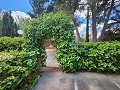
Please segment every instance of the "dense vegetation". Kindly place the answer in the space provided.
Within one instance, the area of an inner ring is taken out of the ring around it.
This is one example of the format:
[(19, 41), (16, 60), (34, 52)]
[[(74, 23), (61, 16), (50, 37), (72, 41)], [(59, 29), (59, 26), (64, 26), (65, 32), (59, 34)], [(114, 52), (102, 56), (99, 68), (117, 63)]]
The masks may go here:
[(71, 43), (73, 39), (74, 41), (74, 32), (73, 34), (74, 29), (73, 24), (71, 20), (68, 16), (68, 15), (63, 12), (59, 12), (57, 13), (50, 13), (42, 15), (41, 15), (36, 19), (32, 22), (31, 23), (30, 25), (25, 28), (24, 33), (25, 42), (26, 50), (29, 51), (38, 50), (38, 52), (40, 52), (39, 58), (43, 60), (42, 62), (43, 62), (42, 64), (44, 65), (46, 59), (45, 46), (45, 42), (48, 38), (52, 38), (56, 43), (57, 46), (61, 45), (61, 43), (65, 42), (69, 43), (70, 41)]
[[(35, 18), (41, 14), (45, 14), (49, 12), (54, 12), (61, 11), (61, 10), (69, 14), (70, 18), (73, 20), (75, 29), (76, 31), (76, 36), (77, 34), (76, 40), (81, 41), (82, 35), (83, 34), (84, 36), (84, 33), (79, 33), (78, 27), (82, 27), (82, 25), (86, 24), (86, 42), (90, 42), (89, 41), (89, 37), (91, 39), (90, 41), (96, 42), (99, 41), (113, 40), (114, 39), (119, 40), (115, 38), (109, 39), (110, 38), (108, 37), (113, 35), (111, 34), (108, 36), (105, 35), (106, 31), (113, 28), (119, 29), (120, 25), (120, 8), (119, 10), (120, 2), (117, 0), (83, 0), (30, 0), (30, 6), (31, 4), (33, 11), (28, 13), (32, 18)], [(92, 34), (91, 38), (89, 35), (91, 30)], [(103, 30), (99, 30), (100, 27)], [(100, 33), (100, 37), (98, 34), (98, 33)], [(46, 6), (44, 6), (45, 4)], [(99, 38), (97, 37), (99, 36)], [(47, 5), (46, 4), (47, 2)]]
[(23, 42), (24, 44), (24, 39), (21, 37), (13, 37), (15, 38), (8, 37), (4, 36), (6, 37), (0, 37), (0, 52), (3, 51), (16, 50), (22, 51), (20, 50), (24, 49), (22, 47)]
[[(62, 12), (59, 12), (55, 14), (52, 13), (46, 14), (40, 16), (32, 22), (29, 26), (25, 28), (24, 37), (26, 40), (25, 45), (28, 51), (34, 50), (38, 50), (40, 53), (40, 57), (43, 55), (42, 59), (43, 57), (45, 60), (45, 56), (43, 53), (45, 49), (45, 40), (49, 37), (51, 37), (56, 42), (57, 54), (57, 59), (60, 64), (61, 69), (66, 72), (85, 71), (89, 71), (106, 72), (110, 72), (108, 73), (114, 72), (119, 73), (120, 65), (119, 67), (120, 62), (120, 58), (119, 60), (120, 54), (120, 42), (107, 42), (89, 43), (82, 43), (76, 44), (75, 40), (74, 39), (74, 34), (73, 30), (74, 30), (72, 21), (67, 15)], [(33, 32), (34, 31), (36, 32)]]
[[(41, 74), (41, 66), (46, 64), (45, 63), (46, 56), (45, 49), (45, 43), (46, 39), (50, 37), (54, 39), (57, 45), (59, 46), (64, 42), (66, 42), (68, 44), (74, 40), (74, 35), (73, 30), (74, 30), (72, 22), (68, 15), (62, 12), (59, 12), (55, 14), (54, 13), (50, 13), (46, 15), (42, 15), (40, 16), (36, 19), (31, 22), (24, 30), (24, 38), (25, 40), (19, 38), (16, 40), (15, 38), (5, 37), (1, 37), (1, 47), (2, 45), (1, 51), (4, 51), (0, 53), (0, 69), (1, 81), (0, 79), (1, 84), (0, 89), (5, 90), (5, 89), (16, 90), (23, 90), (30, 88), (38, 78)], [(4, 47), (5, 43), (7, 45), (9, 45)], [(25, 44), (22, 44), (23, 43)], [(23, 47), (25, 48), (22, 48)], [(8, 52), (5, 52), (6, 51)]]
[(8, 90), (6, 89), (13, 90), (26, 90), (32, 86), (38, 79), (38, 78), (41, 74), (41, 66), (46, 64), (45, 63), (46, 57), (45, 47), (45, 43), (47, 39), (51, 38), (55, 41), (57, 50), (57, 59), (60, 65), (60, 68), (65, 72), (86, 71), (108, 72), (111, 73), (111, 72), (120, 73), (120, 42), (114, 41), (116, 42), (107, 42), (87, 43), (79, 43), (77, 44), (74, 39), (75, 39), (74, 32), (74, 24), (72, 20), (73, 19), (70, 19), (69, 15), (63, 12), (59, 12), (55, 13), (42, 14), (37, 18), (33, 20), (32, 20), (30, 24), (24, 28), (23, 38), (19, 37), (12, 38), (10, 37), (1, 37), (0, 40), (0, 70), (0, 89), (3, 90)]
[(40, 66), (41, 68), (41, 61), (40, 63), (37, 57), (39, 53), (39, 52), (36, 51), (26, 52), (23, 48), (24, 39), (20, 37), (13, 37), (15, 38), (7, 37), (1, 37), (0, 40), (0, 52), (1, 50), (0, 55), (0, 90), (28, 90), (29, 87), (30, 89), (32, 85), (36, 82), (38, 78), (42, 73)]
[[(75, 72), (75, 71), (95, 71), (95, 72), (108, 72), (108, 73), (113, 73), (114, 71), (115, 73), (120, 73), (120, 42), (98, 42), (98, 43), (79, 43), (78, 45), (74, 43), (74, 46), (71, 45), (72, 47), (69, 46), (71, 44), (69, 43), (69, 45), (66, 45), (66, 43), (64, 43), (61, 45), (62, 47), (58, 47), (58, 48), (62, 48), (60, 51), (59, 49), (57, 50), (57, 58), (60, 64), (60, 67), (62, 68), (63, 71), (65, 71), (65, 72)], [(65, 48), (62, 48), (62, 47), (65, 47)], [(67, 47), (68, 46), (68, 47)], [(69, 48), (68, 48), (69, 47)]]

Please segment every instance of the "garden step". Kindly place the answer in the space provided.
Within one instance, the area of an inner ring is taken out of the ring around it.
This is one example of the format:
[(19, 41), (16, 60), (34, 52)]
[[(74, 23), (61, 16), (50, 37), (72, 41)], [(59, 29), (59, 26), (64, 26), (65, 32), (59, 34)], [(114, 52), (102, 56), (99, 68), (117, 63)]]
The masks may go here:
[(63, 71), (58, 67), (51, 67), (45, 66), (47, 67), (42, 67), (42, 69), (44, 72), (49, 71)]

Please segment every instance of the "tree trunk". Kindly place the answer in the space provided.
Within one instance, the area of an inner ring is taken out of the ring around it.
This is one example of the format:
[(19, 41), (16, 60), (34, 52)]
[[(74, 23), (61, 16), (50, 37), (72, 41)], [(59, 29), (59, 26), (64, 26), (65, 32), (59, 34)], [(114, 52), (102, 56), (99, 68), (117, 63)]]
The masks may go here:
[(81, 42), (82, 41), (80, 37), (79, 31), (77, 26), (75, 26), (77, 37), (78, 42)]
[(83, 41), (81, 40), (79, 32), (77, 23), (76, 22), (75, 17), (73, 20), (76, 31), (78, 43), (79, 42)]
[(89, 42), (89, 8), (88, 6), (87, 13), (87, 19), (86, 32), (86, 42)]
[(114, 0), (112, 0), (111, 5), (109, 9), (109, 11), (106, 18), (104, 22), (104, 25), (101, 33), (100, 40), (101, 41), (105, 40), (104, 39), (104, 34), (105, 34), (108, 23), (111, 12), (114, 5)]
[(95, 42), (97, 41), (97, 34), (96, 21), (96, 9), (94, 8), (92, 8), (92, 41)]

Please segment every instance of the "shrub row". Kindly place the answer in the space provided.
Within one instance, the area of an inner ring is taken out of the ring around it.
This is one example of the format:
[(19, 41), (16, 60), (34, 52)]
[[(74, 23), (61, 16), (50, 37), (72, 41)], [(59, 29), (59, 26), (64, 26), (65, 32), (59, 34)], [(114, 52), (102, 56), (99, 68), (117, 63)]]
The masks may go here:
[(38, 79), (38, 78), (41, 74), (41, 64), (37, 58), (37, 54), (39, 53), (35, 51), (29, 52), (24, 52), (22, 51), (18, 53), (18, 50), (17, 52), (13, 51), (8, 52), (10, 53), (6, 52), (1, 52), (0, 55), (0, 90), (27, 90), (33, 86), (33, 85)]
[(104, 72), (112, 73), (113, 72), (120, 73), (120, 42), (105, 42), (89, 43), (79, 43), (78, 45), (73, 42), (74, 43), (69, 43), (67, 46), (66, 43), (62, 43), (60, 46), (62, 47), (56, 47), (58, 48), (57, 51), (57, 56), (58, 62), (60, 63), (60, 67), (64, 70), (62, 71), (68, 72), (83, 71), (87, 71)]
[(0, 52), (3, 51), (16, 50), (22, 50), (22, 44), (24, 43), (24, 39), (21, 37), (13, 37), (15, 38), (8, 37), (4, 36), (6, 37), (0, 37)]

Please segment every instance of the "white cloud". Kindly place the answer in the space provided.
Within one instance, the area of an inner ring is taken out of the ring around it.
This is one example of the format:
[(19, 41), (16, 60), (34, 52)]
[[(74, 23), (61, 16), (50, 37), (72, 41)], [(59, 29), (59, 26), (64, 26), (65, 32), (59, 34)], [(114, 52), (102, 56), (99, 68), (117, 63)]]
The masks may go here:
[(79, 16), (85, 18), (86, 18), (86, 16), (87, 10), (83, 10), (83, 11), (76, 10), (75, 15), (75, 16)]
[(81, 24), (78, 28), (80, 35), (85, 36), (86, 34), (86, 24)]
[(79, 4), (83, 4), (87, 3), (88, 0), (80, 0)]
[(78, 28), (78, 29), (80, 33), (84, 31), (86, 28), (86, 24), (81, 24)]
[(105, 23), (100, 23), (102, 24), (98, 24), (97, 28), (102, 28), (104, 24)]
[[(78, 29), (81, 36), (85, 37), (86, 36), (86, 24), (81, 24), (78, 28)], [(97, 26), (97, 37), (99, 37), (101, 33), (101, 31), (103, 27), (103, 24), (100, 24)], [(89, 34), (91, 34), (92, 33), (92, 28), (91, 27), (89, 27)], [(90, 26), (90, 25), (89, 25)], [(76, 33), (76, 32), (75, 33)]]
[(115, 22), (114, 20), (110, 20), (109, 19), (108, 24)]

